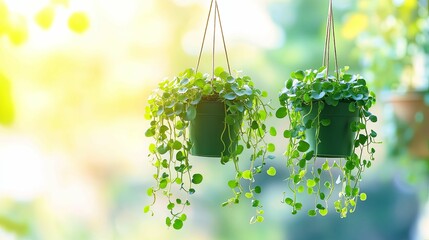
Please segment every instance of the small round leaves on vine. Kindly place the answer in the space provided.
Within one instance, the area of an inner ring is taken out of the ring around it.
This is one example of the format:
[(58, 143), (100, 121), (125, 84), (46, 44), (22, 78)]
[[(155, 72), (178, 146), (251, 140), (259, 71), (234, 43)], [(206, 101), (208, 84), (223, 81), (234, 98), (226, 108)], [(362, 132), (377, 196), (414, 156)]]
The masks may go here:
[(312, 209), (308, 211), (308, 215), (311, 216), (316, 216), (317, 214), (316, 210)]
[(360, 200), (362, 201), (366, 201), (367, 197), (366, 193), (361, 193), (360, 196)]
[(292, 135), (290, 130), (285, 130), (283, 133), (284, 138), (290, 138)]
[(260, 201), (256, 199), (255, 199), (253, 200), (252, 201), (252, 207), (259, 207), (260, 205)]
[(231, 180), (229, 181), (228, 182), (228, 186), (232, 189), (236, 188), (237, 186), (238, 188), (238, 182), (235, 180)]
[(161, 189), (165, 189), (166, 188), (168, 183), (166, 179), (162, 179), (159, 183), (159, 188)]
[(328, 209), (326, 208), (324, 209), (320, 209), (318, 210), (320, 215), (322, 216), (326, 216), (328, 213)]
[(293, 200), (290, 198), (286, 198), (285, 201), (285, 203), (292, 206), (293, 204)]
[(267, 146), (267, 151), (270, 152), (274, 152), (275, 150), (275, 145), (273, 143), (269, 143)]
[(253, 194), (250, 192), (246, 192), (245, 195), (245, 197), (249, 199), (252, 198), (253, 198)]
[(375, 121), (376, 123), (378, 119), (377, 118), (375, 115), (371, 115), (369, 118), (370, 121), (375, 123)]
[(179, 219), (175, 219), (173, 224), (173, 228), (177, 230), (180, 230), (183, 226), (183, 221)]
[(203, 178), (204, 177), (200, 174), (194, 174), (192, 177), (192, 183), (196, 184), (200, 184), (202, 182)]
[(286, 107), (279, 107), (281, 108), (277, 109), (276, 113), (276, 117), (281, 119), (282, 118), (286, 117), (287, 113), (287, 111)]
[(270, 131), (269, 132), (271, 136), (276, 136), (277, 135), (277, 131), (275, 127), (270, 127)]
[(306, 184), (307, 186), (307, 187), (311, 188), (316, 186), (316, 181), (312, 179), (308, 179)]
[(253, 175), (251, 171), (250, 170), (246, 170), (242, 172), (242, 178), (244, 179), (251, 180), (253, 176), (251, 175)]
[(274, 167), (270, 167), (267, 171), (267, 174), (270, 176), (275, 176), (276, 174), (276, 169)]
[(172, 210), (175, 206), (175, 204), (173, 203), (169, 203), (167, 206), (168, 211), (169, 210)]
[(309, 143), (305, 142), (307, 141), (302, 140), (300, 141), (299, 141), (297, 150), (301, 152), (306, 152), (310, 147)]
[(148, 213), (150, 210), (150, 206), (148, 205), (144, 207), (143, 211), (144, 213)]
[(152, 196), (153, 196), (154, 191), (152, 187), (151, 187), (147, 189), (147, 196), (151, 197)]

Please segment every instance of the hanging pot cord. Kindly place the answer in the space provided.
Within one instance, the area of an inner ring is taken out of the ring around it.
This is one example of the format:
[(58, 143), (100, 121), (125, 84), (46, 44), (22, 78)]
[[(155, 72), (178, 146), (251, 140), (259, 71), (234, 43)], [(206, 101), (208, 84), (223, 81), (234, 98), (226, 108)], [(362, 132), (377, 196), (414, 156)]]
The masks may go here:
[(332, 36), (334, 52), (335, 69), (337, 78), (338, 81), (339, 79), (339, 71), (337, 55), (336, 43), (335, 32), (334, 20), (333, 13), (332, 0), (329, 0), (328, 14), (327, 21), (326, 33), (324, 51), (323, 62), (323, 66), (326, 67), (326, 75), (325, 73), (326, 78), (327, 78), (329, 74), (330, 54), (331, 34), (331, 30), (332, 32)]
[(217, 0), (212, 0), (210, 6), (208, 16), (206, 22), (205, 28), (199, 54), (196, 68), (196, 72), (198, 72), (203, 50), (206, 37), (209, 23), (211, 14), (213, 7), (213, 2), (214, 4), (214, 11), (213, 36), (212, 57), (212, 79), (214, 79), (215, 61), (215, 57), (216, 25), (217, 20), (221, 31), (221, 35), (227, 64), (229, 74), (231, 75), (231, 71), (227, 48), (223, 31), (223, 28), (220, 15), (219, 8), (217, 2)]

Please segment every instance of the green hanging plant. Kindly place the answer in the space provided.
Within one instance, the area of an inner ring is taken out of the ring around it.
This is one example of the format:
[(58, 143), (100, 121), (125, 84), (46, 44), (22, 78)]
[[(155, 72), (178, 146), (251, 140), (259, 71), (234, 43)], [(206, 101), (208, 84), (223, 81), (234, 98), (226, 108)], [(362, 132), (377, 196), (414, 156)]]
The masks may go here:
[[(315, 207), (309, 210), (308, 214), (313, 217), (317, 212), (323, 216), (328, 213), (328, 201), (333, 193), (336, 185), (341, 183), (342, 187), (339, 193), (339, 199), (334, 202), (335, 210), (340, 213), (341, 217), (346, 217), (347, 213), (355, 210), (358, 199), (363, 201), (367, 198), (365, 193), (361, 192), (359, 187), (363, 172), (370, 167), (374, 158), (375, 150), (372, 146), (377, 135), (375, 131), (369, 129), (368, 124), (377, 121), (377, 117), (368, 111), (376, 101), (374, 93), (370, 93), (362, 76), (346, 74), (347, 67), (339, 71), (339, 78), (326, 75), (326, 67), (317, 70), (295, 71), (286, 82), (285, 87), (282, 91), (279, 98), (281, 106), (275, 113), (278, 118), (287, 117), (290, 123), (289, 127), (284, 131), (284, 137), (290, 141), (285, 154), (288, 158), (286, 163), (290, 173), (288, 183), (291, 193), (286, 195), (284, 202), (292, 207), (292, 213), (296, 214), (302, 208), (302, 204), (297, 198), (298, 193), (306, 192), (315, 197)], [(334, 145), (350, 141), (349, 150), (346, 144), (346, 150), (338, 155), (332, 152), (339, 149)], [(334, 147), (325, 151), (320, 151), (320, 146)], [(351, 113), (351, 118), (342, 123), (344, 116)], [(347, 133), (350, 129), (349, 138), (343, 136)], [(327, 138), (321, 136), (325, 134), (330, 134)], [(327, 158), (337, 158), (332, 162)], [(327, 114), (324, 111), (330, 107)], [(335, 139), (341, 142), (336, 144)], [(342, 104), (346, 106), (339, 109)], [(341, 110), (345, 112), (337, 112)]]
[[(257, 210), (251, 221), (252, 222), (263, 222), (263, 210), (258, 196), (261, 192), (261, 186), (256, 185), (255, 176), (263, 171), (267, 159), (274, 158), (267, 153), (275, 150), (274, 144), (267, 143), (264, 138), (268, 130), (264, 122), (271, 114), (269, 105), (262, 100), (268, 93), (256, 89), (249, 76), (232, 76), (221, 68), (216, 68), (214, 78), (191, 69), (186, 70), (173, 79), (162, 81), (149, 98), (146, 110), (146, 118), (151, 120), (150, 126), (145, 135), (155, 141), (149, 145), (150, 152), (149, 156), (156, 171), (153, 177), (157, 183), (148, 189), (147, 194), (153, 198), (153, 202), (144, 208), (144, 212), (149, 212), (153, 213), (152, 208), (160, 195), (167, 198), (167, 208), (171, 213), (166, 219), (166, 224), (176, 229), (181, 229), (187, 217), (185, 213), (186, 207), (190, 205), (187, 194), (195, 194), (197, 185), (203, 182), (204, 176), (200, 173), (193, 173), (191, 155), (194, 144), (189, 134), (189, 130), (193, 122), (198, 117), (199, 105), (205, 100), (224, 103), (224, 111), (223, 128), (218, 141), (223, 142), (224, 148), (220, 154), (221, 164), (232, 164), (236, 177), (226, 182), (234, 195), (221, 206), (238, 204), (243, 196), (250, 201), (251, 206)], [(241, 170), (239, 164), (241, 155), (246, 148), (250, 151), (250, 164), (247, 169)], [(229, 146), (225, 146), (224, 135), (230, 135), (231, 130), (235, 132), (235, 139), (231, 139)], [(272, 166), (266, 173), (271, 176), (275, 175), (275, 170)], [(185, 194), (177, 195), (180, 191)], [(225, 152), (226, 148), (231, 151)]]
[[(298, 194), (305, 192), (314, 197), (314, 207), (308, 211), (308, 215), (313, 216), (319, 214), (325, 216), (328, 212), (329, 205), (328, 201), (336, 189), (336, 184), (343, 184), (338, 194), (338, 198), (334, 203), (335, 210), (339, 213), (342, 218), (347, 216), (347, 213), (355, 211), (358, 200), (364, 201), (368, 197), (359, 188), (363, 172), (373, 164), (375, 150), (373, 146), (377, 133), (369, 128), (368, 124), (377, 121), (377, 117), (369, 111), (376, 101), (375, 93), (369, 91), (365, 79), (359, 75), (347, 74), (348, 66), (342, 69), (338, 68), (332, 6), (332, 0), (330, 0), (329, 5), (323, 65), (320, 69), (299, 70), (292, 72), (279, 96), (281, 107), (275, 112), (278, 118), (288, 118), (290, 124), (283, 134), (289, 141), (285, 154), (287, 158), (286, 165), (290, 174), (287, 180), (290, 191), (285, 193), (284, 202), (292, 207), (292, 213), (296, 214), (304, 206), (298, 198)], [(334, 45), (336, 76), (329, 76), (329, 56), (331, 33)]]

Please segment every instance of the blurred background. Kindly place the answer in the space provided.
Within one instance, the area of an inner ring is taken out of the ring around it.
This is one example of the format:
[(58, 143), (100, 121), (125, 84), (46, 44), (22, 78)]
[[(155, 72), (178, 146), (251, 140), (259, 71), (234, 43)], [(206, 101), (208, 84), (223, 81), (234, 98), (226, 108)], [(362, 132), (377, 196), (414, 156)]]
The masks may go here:
[[(368, 201), (359, 204), (356, 212), (343, 219), (334, 213), (324, 217), (309, 218), (304, 212), (293, 217), (288, 207), (280, 203), (286, 187), (283, 181), (285, 174), (282, 152), (286, 144), (282, 138), (270, 139), (277, 144), (276, 158), (271, 164), (278, 165), (276, 178), (261, 178), (264, 191), (265, 222), (250, 226), (248, 220), (253, 211), (246, 205), (223, 209), (219, 205), (230, 196), (227, 180), (235, 173), (231, 165), (220, 165), (218, 159), (194, 158), (194, 167), (206, 177), (192, 200), (193, 206), (188, 211), (188, 219), (182, 231), (166, 228), (161, 203), (154, 217), (143, 213), (143, 207), (151, 201), (145, 190), (153, 184), (153, 169), (147, 156), (150, 139), (144, 137), (144, 133), (149, 124), (144, 118), (147, 97), (160, 81), (190, 67), (195, 67), (210, 0), (0, 0), (0, 239), (92, 239), (102, 240), (167, 239), (227, 240), (232, 239), (357, 239), (378, 240), (429, 239), (429, 35), (428, 2), (417, 0), (353, 0), (333, 1), (339, 64), (351, 66), (351, 73), (361, 73), (379, 98), (375, 111), (380, 120), (371, 127), (379, 131), (376, 162), (364, 175), (363, 189), (368, 195)], [(300, 0), (218, 0), (232, 67), (251, 76), (257, 86), (267, 90), (274, 106), (278, 107), (277, 96), (292, 70), (318, 68), (322, 63), (324, 35), (328, 1)], [(208, 72), (211, 68), (211, 44), (208, 39), (200, 70)], [(220, 44), (216, 53), (216, 65), (226, 66)], [(272, 121), (280, 130), (286, 127), (280, 121)]]

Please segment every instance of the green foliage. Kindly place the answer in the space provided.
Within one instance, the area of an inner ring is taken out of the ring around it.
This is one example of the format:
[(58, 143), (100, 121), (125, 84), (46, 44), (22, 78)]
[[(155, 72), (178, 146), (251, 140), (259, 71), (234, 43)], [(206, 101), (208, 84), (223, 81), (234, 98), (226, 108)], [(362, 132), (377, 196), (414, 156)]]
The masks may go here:
[[(413, 79), (414, 57), (421, 54), (429, 54), (429, 31), (428, 10), (427, 1), (409, 0), (404, 1), (386, 0), (364, 0), (359, 4), (355, 5), (350, 13), (346, 25), (361, 26), (362, 29), (354, 35), (357, 48), (356, 51), (360, 52), (361, 61), (365, 70), (365, 75), (373, 77), (370, 80), (373, 86), (378, 89), (395, 89), (401, 86), (411, 88), (415, 87), (412, 83)], [(427, 79), (425, 88), (429, 85)]]
[[(284, 202), (292, 207), (292, 213), (296, 214), (302, 207), (301, 203), (297, 201), (297, 195), (307, 189), (307, 193), (315, 198), (315, 208), (308, 211), (308, 215), (313, 216), (320, 215), (325, 216), (328, 212), (328, 201), (333, 193), (336, 184), (343, 183), (339, 194), (339, 198), (335, 203), (335, 208), (341, 217), (346, 217), (347, 213), (355, 210), (358, 197), (363, 201), (367, 196), (363, 193), (359, 193), (359, 186), (362, 176), (362, 172), (369, 167), (374, 159), (374, 150), (370, 145), (375, 143), (376, 131), (368, 129), (368, 122), (377, 122), (377, 117), (368, 111), (376, 103), (375, 94), (369, 91), (365, 80), (360, 76), (346, 73), (348, 66), (338, 72), (338, 78), (327, 74), (326, 68), (323, 67), (317, 70), (295, 71), (287, 81), (279, 97), (281, 106), (277, 112), (277, 117), (282, 118), (287, 116), (290, 123), (289, 127), (285, 130), (284, 135), (289, 141), (285, 154), (287, 158), (287, 164), (290, 174), (288, 179), (290, 191)], [(339, 102), (349, 102), (349, 111), (359, 113), (359, 119), (351, 124), (352, 131), (356, 133), (353, 152), (350, 157), (336, 159), (332, 165), (327, 159), (320, 163), (316, 163), (322, 159), (317, 157), (317, 143), (314, 150), (310, 145), (306, 140), (305, 133), (307, 129), (316, 128), (316, 142), (320, 142), (319, 135), (321, 126), (327, 126), (331, 124), (329, 120), (320, 118), (320, 114), (325, 105), (337, 106)], [(304, 121), (304, 108), (309, 107), (318, 107), (317, 115), (312, 119)], [(335, 182), (333, 173), (334, 169), (341, 172)], [(368, 154), (370, 160), (364, 159), (364, 151)]]
[[(181, 218), (186, 207), (190, 205), (189, 201), (174, 197), (179, 190), (188, 194), (193, 194), (197, 191), (193, 186), (203, 183), (203, 175), (199, 173), (193, 174), (190, 153), (193, 144), (190, 140), (188, 134), (188, 127), (197, 114), (197, 106), (202, 99), (208, 99), (219, 100), (225, 103), (225, 127), (221, 137), (227, 133), (226, 129), (227, 125), (232, 125), (241, 120), (233, 116), (242, 116), (242, 121), (237, 140), (243, 141), (234, 152), (221, 156), (221, 164), (231, 163), (236, 173), (235, 179), (228, 181), (228, 187), (233, 191), (233, 197), (227, 200), (222, 206), (239, 203), (242, 195), (250, 200), (250, 206), (257, 208), (256, 213), (251, 222), (263, 222), (262, 206), (257, 196), (262, 190), (260, 186), (253, 187), (256, 175), (261, 173), (266, 164), (265, 160), (273, 158), (266, 152), (275, 152), (274, 144), (265, 142), (264, 138), (268, 131), (273, 135), (277, 134), (275, 128), (267, 128), (264, 122), (267, 117), (271, 115), (269, 106), (262, 101), (267, 94), (255, 88), (251, 78), (247, 76), (233, 76), (219, 67), (215, 69), (215, 76), (211, 77), (207, 74), (203, 74), (192, 69), (187, 69), (177, 77), (162, 81), (149, 98), (145, 116), (150, 121), (150, 126), (144, 134), (155, 141), (149, 145), (150, 157), (155, 168), (154, 178), (157, 183), (148, 190), (148, 195), (153, 198), (152, 204), (144, 208), (144, 212), (152, 213), (151, 206), (155, 204), (158, 195), (162, 195), (167, 198), (167, 208), (171, 212), (166, 221), (167, 226), (171, 226), (175, 229), (181, 229), (186, 218)], [(245, 148), (251, 152), (249, 169), (241, 170), (239, 166), (240, 156)], [(275, 168), (270, 168), (266, 174), (275, 175)]]

